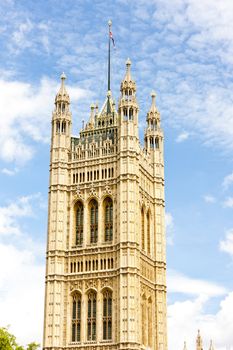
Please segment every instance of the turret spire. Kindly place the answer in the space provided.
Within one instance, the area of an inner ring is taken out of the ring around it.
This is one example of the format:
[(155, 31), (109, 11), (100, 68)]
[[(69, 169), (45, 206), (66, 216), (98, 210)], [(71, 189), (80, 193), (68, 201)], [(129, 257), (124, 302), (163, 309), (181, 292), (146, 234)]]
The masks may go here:
[(125, 78), (124, 80), (128, 82), (130, 82), (132, 80), (131, 77), (131, 62), (129, 58), (128, 58), (126, 62), (126, 71)]
[(63, 72), (60, 77), (61, 79), (61, 85), (59, 90), (57, 94), (55, 99), (55, 103), (60, 102), (65, 102), (69, 104), (70, 102), (69, 94), (67, 92), (65, 85), (66, 76), (64, 72)]
[(196, 350), (203, 350), (202, 339), (200, 334), (200, 330), (198, 330), (198, 333), (196, 341)]
[(211, 339), (210, 344), (209, 350), (214, 350), (214, 348), (212, 340)]

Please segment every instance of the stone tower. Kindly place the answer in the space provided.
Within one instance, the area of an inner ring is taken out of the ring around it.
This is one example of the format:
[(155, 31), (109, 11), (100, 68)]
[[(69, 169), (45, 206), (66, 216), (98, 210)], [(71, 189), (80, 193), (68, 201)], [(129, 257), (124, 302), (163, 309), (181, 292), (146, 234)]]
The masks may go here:
[(61, 75), (61, 87), (56, 97), (52, 121), (49, 198), (48, 233), (46, 279), (44, 334), (43, 350), (83, 349), (89, 350), (116, 349), (142, 349), (167, 350), (166, 309), (166, 264), (165, 247), (163, 134), (160, 124), (160, 116), (155, 103), (155, 94), (152, 92), (152, 104), (147, 114), (144, 147), (139, 143), (138, 118), (139, 108), (136, 97), (136, 85), (131, 76), (131, 62), (127, 59), (125, 76), (121, 83), (119, 104), (117, 109), (110, 89), (100, 112), (97, 105), (91, 105), (90, 118), (77, 137), (71, 136), (71, 126), (70, 99), (65, 87), (65, 74)]

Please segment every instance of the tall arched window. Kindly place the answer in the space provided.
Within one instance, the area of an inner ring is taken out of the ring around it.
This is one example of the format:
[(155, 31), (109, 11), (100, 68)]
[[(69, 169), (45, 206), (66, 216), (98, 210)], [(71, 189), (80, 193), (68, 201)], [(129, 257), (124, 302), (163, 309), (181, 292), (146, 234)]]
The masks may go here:
[(141, 212), (141, 244), (143, 251), (145, 248), (145, 234), (144, 219), (144, 210), (142, 207)]
[(96, 298), (96, 292), (94, 291), (92, 291), (88, 293), (88, 305), (87, 324), (87, 332), (88, 340), (96, 340)]
[(147, 250), (150, 255), (150, 213), (148, 209), (147, 216)]
[(80, 294), (76, 294), (73, 296), (72, 311), (72, 342), (80, 342), (81, 340), (81, 296)]
[(108, 290), (106, 290), (103, 295), (103, 340), (108, 340), (112, 339), (112, 292)]
[(76, 207), (76, 245), (81, 245), (83, 242), (83, 208), (83, 204), (80, 202), (79, 201)]
[(113, 235), (113, 203), (112, 199), (108, 198), (106, 198), (104, 202), (105, 220), (105, 241), (112, 241)]
[(148, 324), (147, 322), (148, 326), (148, 347), (151, 348), (152, 348), (152, 301), (150, 297), (148, 300)]
[(146, 298), (144, 294), (142, 297), (141, 310), (141, 314), (142, 320), (141, 318), (142, 324), (142, 329), (141, 327), (142, 333), (142, 343), (144, 346), (148, 345), (146, 343), (146, 331), (147, 333), (146, 324), (146, 316), (147, 312), (146, 307)]
[(98, 205), (97, 201), (93, 200), (90, 203), (90, 243), (97, 243), (98, 237)]

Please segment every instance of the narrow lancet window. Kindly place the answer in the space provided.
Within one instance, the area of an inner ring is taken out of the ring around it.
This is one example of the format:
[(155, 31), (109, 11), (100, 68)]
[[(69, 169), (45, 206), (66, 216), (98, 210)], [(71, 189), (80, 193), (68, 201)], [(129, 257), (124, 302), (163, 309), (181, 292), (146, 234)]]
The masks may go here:
[(93, 199), (90, 203), (90, 243), (97, 243), (98, 239), (98, 203), (94, 200)]
[(72, 342), (80, 342), (81, 340), (81, 296), (80, 294), (76, 294), (73, 296), (72, 311)]
[(142, 207), (141, 212), (141, 244), (143, 251), (145, 248), (145, 234), (144, 219), (144, 210)]
[(87, 326), (87, 332), (89, 342), (91, 339), (92, 341), (96, 340), (96, 292), (92, 291), (88, 293), (88, 303)]
[(112, 241), (113, 235), (113, 203), (111, 199), (110, 198), (106, 198), (104, 202), (105, 218), (105, 241)]
[(147, 250), (150, 255), (151, 250), (150, 247), (150, 213), (148, 210), (147, 215)]
[(83, 209), (83, 204), (80, 202), (78, 202), (76, 212), (76, 245), (82, 245), (83, 241), (83, 214), (84, 210)]
[(107, 290), (107, 291), (104, 292), (103, 297), (103, 338), (104, 340), (108, 340), (112, 339), (112, 292)]

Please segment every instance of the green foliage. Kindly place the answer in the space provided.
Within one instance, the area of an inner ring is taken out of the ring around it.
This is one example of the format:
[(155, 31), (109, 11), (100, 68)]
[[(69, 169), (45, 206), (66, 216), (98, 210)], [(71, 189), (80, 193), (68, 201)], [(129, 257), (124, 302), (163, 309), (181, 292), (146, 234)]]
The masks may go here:
[(41, 345), (34, 342), (33, 342), (29, 344), (28, 343), (26, 350), (37, 350), (40, 346)]
[(6, 328), (2, 327), (4, 328), (0, 328), (0, 350), (36, 350), (38, 349), (40, 345), (34, 342), (31, 343), (27, 345), (27, 348), (25, 348), (17, 344), (16, 339), (16, 337), (10, 333), (9, 334), (8, 327)]

